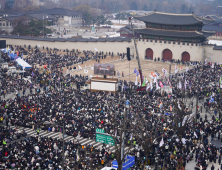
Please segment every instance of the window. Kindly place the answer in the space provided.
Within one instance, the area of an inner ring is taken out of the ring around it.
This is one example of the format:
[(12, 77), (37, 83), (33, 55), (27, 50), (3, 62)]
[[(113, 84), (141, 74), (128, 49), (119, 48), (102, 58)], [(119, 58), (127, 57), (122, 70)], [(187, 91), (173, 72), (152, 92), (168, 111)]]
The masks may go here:
[(189, 46), (189, 43), (186, 44)]
[(175, 42), (172, 43), (175, 44)]
[(64, 18), (64, 16), (61, 17)]
[(169, 42), (168, 40), (168, 44), (171, 44), (170, 40)]
[(166, 43), (166, 41), (163, 42)]
[(155, 40), (155, 43), (157, 43), (157, 40)]
[(0, 23), (0, 26), (2, 26), (2, 23)]
[(162, 43), (162, 41), (159, 41), (159, 43)]
[(5, 24), (8, 26), (8, 23)]
[(180, 42), (178, 42), (178, 45), (180, 45)]
[(5, 23), (3, 23), (3, 26), (5, 26)]
[(182, 44), (185, 45), (185, 43)]

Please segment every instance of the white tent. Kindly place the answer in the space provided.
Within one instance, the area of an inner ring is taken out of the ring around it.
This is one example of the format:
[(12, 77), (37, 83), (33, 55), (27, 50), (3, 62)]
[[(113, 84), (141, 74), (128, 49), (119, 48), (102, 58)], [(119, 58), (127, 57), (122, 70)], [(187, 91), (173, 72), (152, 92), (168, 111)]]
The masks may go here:
[(18, 64), (18, 65), (22, 67), (23, 68), (32, 68), (32, 66), (30, 65), (25, 61), (19, 57), (15, 60)]

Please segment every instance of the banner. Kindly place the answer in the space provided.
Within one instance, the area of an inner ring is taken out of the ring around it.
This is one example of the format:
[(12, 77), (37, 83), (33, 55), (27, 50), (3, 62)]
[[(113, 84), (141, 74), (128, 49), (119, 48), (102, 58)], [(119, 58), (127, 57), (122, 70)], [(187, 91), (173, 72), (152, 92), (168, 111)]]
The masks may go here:
[(114, 65), (105, 64), (101, 64), (95, 63), (94, 66), (94, 74), (103, 75), (107, 75), (114, 76), (114, 72), (115, 70)]

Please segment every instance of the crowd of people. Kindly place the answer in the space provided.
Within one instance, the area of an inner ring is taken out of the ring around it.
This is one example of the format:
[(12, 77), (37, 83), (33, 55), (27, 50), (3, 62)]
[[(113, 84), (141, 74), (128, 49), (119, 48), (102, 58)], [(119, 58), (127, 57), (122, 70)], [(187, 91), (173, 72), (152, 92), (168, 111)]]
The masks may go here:
[[(102, 129), (115, 138), (117, 144), (121, 144), (122, 127), (126, 126), (127, 131), (124, 138), (125, 142), (129, 149), (128, 154), (135, 156), (135, 162), (134, 169), (142, 169), (147, 168), (147, 164), (152, 165), (157, 169), (161, 168), (167, 170), (183, 169), (192, 158), (196, 160), (196, 168), (201, 169), (206, 169), (209, 163), (215, 161), (218, 157), (218, 163), (221, 163), (220, 149), (209, 142), (216, 139), (220, 139), (221, 129), (220, 117), (218, 118), (216, 114), (204, 119), (200, 116), (199, 120), (195, 122), (195, 114), (193, 114), (197, 106), (193, 102), (193, 98), (199, 96), (200, 103), (203, 102), (204, 113), (215, 111), (220, 114), (220, 92), (219, 83), (221, 72), (221, 65), (216, 65), (213, 69), (211, 63), (206, 65), (200, 64), (196, 67), (183, 73), (178, 73), (168, 78), (155, 80), (153, 86), (144, 91), (137, 92), (135, 83), (124, 81), (119, 81), (119, 91), (116, 93), (102, 92), (94, 92), (87, 90), (82, 90), (81, 88), (89, 78), (81, 75), (64, 75), (57, 63), (77, 62), (90, 59), (90, 52), (85, 52), (85, 57), (79, 58), (76, 52), (65, 55), (58, 55), (54, 52), (41, 53), (39, 50), (33, 52), (32, 56), (25, 59), (31, 64), (35, 63), (45, 65), (51, 65), (41, 71), (37, 66), (25, 71), (31, 78), (31, 82), (9, 75), (5, 74), (1, 76), (1, 91), (2, 96), (0, 112), (0, 122), (7, 126), (2, 126), (2, 130), (1, 137), (3, 148), (0, 155), (0, 161), (2, 165), (8, 168), (29, 169), (62, 169), (63, 165), (67, 169), (95, 169), (110, 164), (115, 159), (119, 160), (119, 152), (110, 152), (109, 147), (95, 148), (89, 144), (83, 146), (77, 142), (73, 141), (66, 141), (64, 149), (65, 154), (64, 164), (63, 164), (62, 141), (59, 139), (49, 138), (36, 134), (36, 137), (26, 136), (26, 132), (19, 132), (12, 130), (10, 126), (22, 127), (28, 127), (37, 130), (51, 130), (55, 132), (64, 132), (70, 136), (87, 138), (96, 140), (96, 128)], [(172, 87), (172, 93), (168, 93), (160, 90), (162, 85)], [(6, 101), (5, 96), (10, 93), (16, 92), (16, 96)], [(125, 103), (128, 99), (130, 104), (129, 109), (125, 109)], [(203, 111), (198, 108), (198, 114)], [(18, 92), (22, 90), (23, 96)], [(7, 61), (7, 56), (2, 57)], [(149, 145), (148, 150), (144, 145)], [(61, 128), (64, 122), (65, 128)], [(62, 64), (62, 67), (67, 66)]]

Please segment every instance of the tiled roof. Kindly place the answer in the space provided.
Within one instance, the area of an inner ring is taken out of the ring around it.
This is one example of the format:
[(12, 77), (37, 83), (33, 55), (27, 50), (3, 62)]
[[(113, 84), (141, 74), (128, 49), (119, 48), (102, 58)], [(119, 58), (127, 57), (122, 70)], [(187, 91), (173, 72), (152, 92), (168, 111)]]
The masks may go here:
[(181, 31), (174, 31), (176, 30), (171, 31), (167, 30), (163, 30), (151, 29), (146, 28), (144, 29), (135, 29), (135, 33), (136, 32), (140, 34), (155, 35), (166, 36), (181, 37), (199, 37), (203, 36), (203, 34), (198, 32), (193, 31), (195, 32)]
[(207, 31), (213, 31), (222, 32), (222, 26), (214, 25), (204, 25), (202, 28), (202, 30)]
[(4, 38), (21, 39), (29, 40), (44, 41), (48, 41), (53, 42), (57, 41), (62, 42), (67, 42), (65, 41), (70, 42), (131, 42), (131, 38), (123, 38), (119, 37), (109, 38), (100, 38), (96, 39), (90, 38), (91, 39), (83, 38), (76, 38), (78, 39), (70, 38), (66, 39), (62, 38), (46, 38), (32, 37), (20, 36), (4, 35), (0, 35), (0, 38)]
[(222, 50), (222, 46), (214, 46), (213, 50)]
[(83, 13), (70, 10), (63, 8), (51, 8), (53, 9), (48, 9), (43, 11), (39, 11), (33, 12), (31, 13), (41, 13), (51, 15), (62, 15), (69, 16), (78, 15), (82, 15)]
[(201, 24), (206, 24), (214, 21), (212, 20), (199, 17), (194, 14), (177, 14), (167, 13), (157, 12), (155, 11), (147, 15), (141, 16), (136, 16), (133, 18), (146, 22), (160, 24), (180, 25), (191, 25), (200, 23)]
[(44, 19), (50, 20), (54, 20), (55, 18), (55, 16), (51, 15), (49, 15), (41, 13), (36, 13), (38, 14), (27, 14), (27, 16), (31, 16), (29, 17), (39, 20), (43, 20), (43, 15), (44, 17)]

